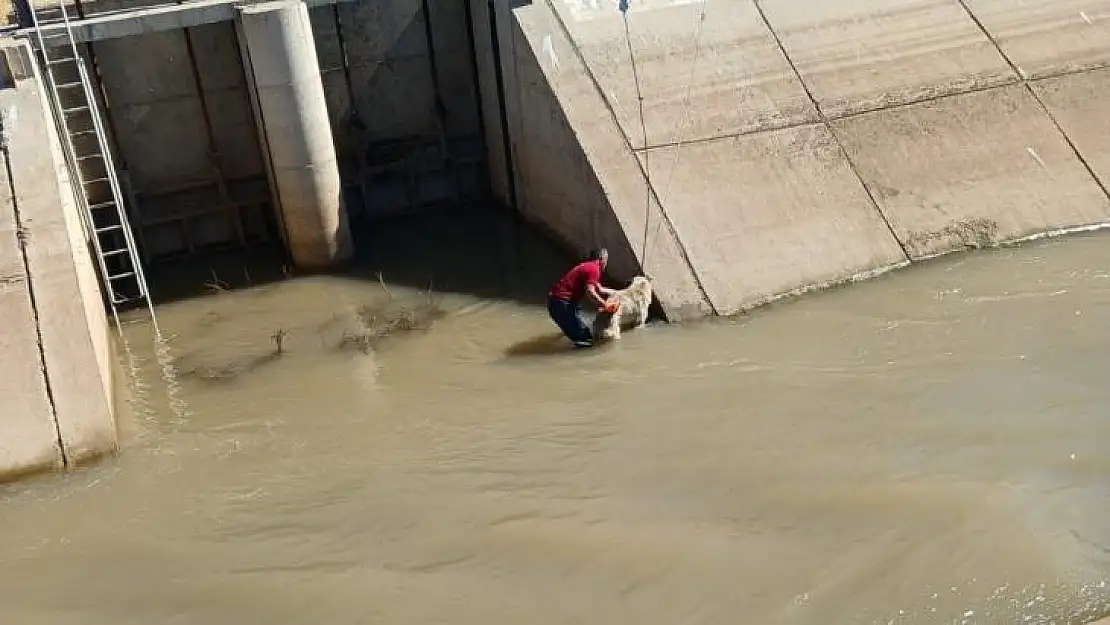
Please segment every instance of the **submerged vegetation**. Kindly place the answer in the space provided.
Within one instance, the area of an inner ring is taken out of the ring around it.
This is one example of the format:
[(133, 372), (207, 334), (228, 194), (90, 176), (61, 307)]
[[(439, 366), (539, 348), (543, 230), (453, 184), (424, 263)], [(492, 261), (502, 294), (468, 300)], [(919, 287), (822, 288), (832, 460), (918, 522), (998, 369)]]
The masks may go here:
[[(267, 341), (259, 340), (256, 349), (243, 349), (238, 357), (223, 363), (197, 362), (204, 359), (200, 353), (184, 354), (177, 364), (180, 375), (214, 383), (225, 383), (279, 360), (297, 357), (296, 339), (312, 337), (312, 344), (338, 351), (352, 351), (370, 356), (385, 340), (414, 332), (429, 330), (446, 313), (432, 288), (404, 297), (395, 296), (386, 284), (384, 278), (379, 275), (382, 295), (351, 309), (337, 312), (325, 323), (299, 328), (278, 327), (268, 331)], [(210, 326), (219, 321), (221, 315), (210, 311), (201, 320), (202, 325)], [(219, 280), (213, 276), (211, 291), (216, 294), (227, 292)]]

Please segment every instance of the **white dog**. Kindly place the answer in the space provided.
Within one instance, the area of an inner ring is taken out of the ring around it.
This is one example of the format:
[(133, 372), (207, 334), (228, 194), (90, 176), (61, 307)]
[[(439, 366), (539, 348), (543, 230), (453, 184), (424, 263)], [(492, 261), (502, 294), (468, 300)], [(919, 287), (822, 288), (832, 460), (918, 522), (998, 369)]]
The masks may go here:
[(607, 303), (616, 302), (619, 306), (616, 312), (599, 312), (594, 320), (592, 331), (596, 340), (611, 340), (620, 339), (622, 326), (628, 326), (634, 328), (642, 326), (646, 323), (650, 306), (653, 296), (653, 288), (650, 280), (643, 276), (636, 276), (629, 287), (617, 291), (607, 298)]

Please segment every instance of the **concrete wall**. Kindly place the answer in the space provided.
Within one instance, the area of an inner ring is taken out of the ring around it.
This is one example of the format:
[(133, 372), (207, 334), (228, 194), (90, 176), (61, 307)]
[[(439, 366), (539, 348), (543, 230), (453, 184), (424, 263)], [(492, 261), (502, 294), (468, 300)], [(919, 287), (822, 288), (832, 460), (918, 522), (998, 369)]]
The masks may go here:
[(0, 194), (0, 234), (7, 239), (0, 251), (0, 313), (4, 320), (4, 349), (0, 352), (4, 405), (0, 418), (0, 476), (77, 463), (117, 449), (112, 392), (112, 351), (104, 305), (69, 181), (58, 173), (64, 171), (63, 156), (37, 75), (18, 79), (14, 86), (0, 90), (7, 154)]
[[(313, 8), (310, 14), (336, 142), (349, 184), (357, 177), (364, 177), (365, 209), (374, 217), (415, 210), (423, 206), (481, 196), (485, 172), (479, 162), (485, 159), (481, 142), (478, 105), (465, 22), (465, 3), (458, 0), (428, 0), (425, 12), (422, 0), (392, 0), (388, 2), (351, 2)], [(355, 210), (362, 209), (361, 203), (350, 203)]]
[[(510, 15), (507, 2), (502, 2), (496, 15), (504, 83), (511, 156), (516, 182), (516, 204), (522, 215), (580, 251), (599, 243), (611, 249), (611, 274), (628, 278), (642, 268), (655, 279), (670, 317), (701, 316), (710, 311), (700, 279), (685, 256), (684, 245), (660, 208), (657, 195), (648, 188), (643, 167), (624, 139), (603, 96), (596, 90), (585, 65), (575, 54), (571, 39), (561, 30), (556, 15), (542, 2), (518, 8)], [(493, 187), (501, 199), (511, 203), (504, 173), (501, 129), (497, 119), (498, 103), (493, 81), (489, 23), (486, 2), (472, 3), (483, 65), (483, 94)], [(645, 230), (654, 252), (644, 262), (641, 252)]]
[[(149, 256), (154, 257), (235, 241), (238, 232), (227, 211), (217, 210), (226, 202), (220, 187), (227, 184), (229, 199), (248, 205), (244, 221), (249, 240), (265, 237), (259, 206), (269, 200), (261, 151), (249, 103), (234, 27), (230, 21), (98, 42), (89, 45), (103, 86), (106, 113), (115, 143), (115, 155), (135, 197), (132, 208)], [(183, 237), (179, 217), (190, 215), (190, 238)]]
[[(1110, 172), (1110, 125), (1100, 104), (1110, 62), (1107, 11), (1095, 0), (1032, 4), (1018, 0), (827, 0), (823, 2), (642, 0), (628, 13), (629, 39), (615, 1), (534, 0), (513, 8), (501, 0), (501, 35), (517, 192), (522, 211), (580, 247), (599, 243), (619, 247), (656, 279), (664, 305), (673, 310), (730, 314), (800, 290), (870, 275), (940, 253), (1021, 239), (1052, 231), (1102, 226), (1110, 222), (1110, 201), (1103, 186)], [(490, 140), (491, 162), (503, 162), (499, 140)], [(487, 111), (496, 106), (492, 88), (482, 86)], [(600, 227), (612, 215), (622, 232)]]
[[(346, 188), (362, 191), (348, 206), (355, 212), (379, 216), (482, 196), (484, 185), (484, 156), (463, 3), (450, 0), (414, 0), (360, 1), (312, 7), (310, 13), (333, 131)], [(227, 21), (90, 42), (88, 53), (98, 66), (118, 162), (136, 197), (132, 203), (145, 251), (153, 258), (193, 252), (196, 247), (235, 244), (236, 227), (219, 205), (228, 203), (220, 191), (221, 181), (227, 181), (233, 201), (247, 205), (247, 239), (259, 240), (268, 234), (256, 207), (269, 200), (264, 163), (251, 112), (233, 23)], [(141, 28), (143, 8), (165, 3), (148, 0), (110, 0), (84, 3), (87, 16), (133, 8), (131, 33)], [(181, 217), (189, 214), (193, 242), (183, 237)]]

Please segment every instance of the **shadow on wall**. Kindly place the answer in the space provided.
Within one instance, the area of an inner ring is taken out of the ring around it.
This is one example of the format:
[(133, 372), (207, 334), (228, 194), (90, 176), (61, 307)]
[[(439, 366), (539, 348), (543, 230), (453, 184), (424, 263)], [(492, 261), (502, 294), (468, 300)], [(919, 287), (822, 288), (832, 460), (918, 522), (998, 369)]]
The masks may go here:
[[(512, 37), (516, 38), (515, 82), (522, 91), (521, 115), (524, 122), (510, 131), (524, 136), (516, 137), (518, 148), (515, 152), (521, 216), (579, 254), (592, 247), (605, 246), (611, 253), (605, 283), (624, 288), (635, 276), (645, 273), (635, 248), (644, 242), (633, 243), (629, 236), (640, 236), (644, 233), (628, 233), (616, 216), (593, 164), (588, 159), (552, 87), (543, 71), (540, 61), (517, 22), (512, 20)], [(645, 207), (658, 208), (653, 196), (649, 199), (650, 189), (644, 177), (643, 188)], [(659, 227), (663, 227), (654, 211), (647, 238)], [(665, 317), (656, 301), (652, 311), (652, 319)], [(536, 118), (547, 117), (540, 123), (530, 122), (532, 116)], [(531, 3), (521, 1), (512, 4), (519, 6)]]
[(319, 7), (311, 12), (319, 57), (338, 151), (344, 165), (345, 183), (369, 182), (369, 211), (380, 214), (410, 210), (414, 207), (450, 199), (453, 193), (452, 161), (471, 160), (466, 140), (481, 136), (478, 105), (465, 28), (456, 2), (409, 0), (389, 3), (344, 3), (331, 8)]
[[(575, 258), (512, 212), (493, 205), (459, 206), (371, 221), (355, 218), (350, 219), (356, 250), (354, 261), (348, 267), (328, 273), (341, 277), (378, 282), (379, 278), (392, 285), (465, 294), (487, 299), (502, 299), (535, 306), (545, 306), (547, 289), (573, 263)], [(286, 252), (270, 247), (258, 247), (253, 250), (226, 252), (157, 265), (147, 271), (156, 305), (222, 291), (262, 286), (313, 273), (291, 268)]]
[[(623, 286), (642, 270), (632, 244), (608, 203), (605, 192), (584, 153), (534, 53), (512, 19), (518, 56), (507, 70), (518, 72), (515, 81), (529, 105), (523, 107), (524, 122), (512, 130), (526, 157), (518, 173), (522, 216), (485, 202), (443, 203), (441, 208), (418, 213), (382, 214), (382, 198), (368, 197), (370, 210), (361, 215), (348, 200), (348, 220), (356, 246), (356, 261), (337, 275), (377, 281), (379, 272), (388, 283), (518, 301), (530, 305), (544, 305), (548, 287), (586, 249), (604, 244), (610, 251), (609, 285)], [(389, 9), (373, 4), (341, 5), (344, 37), (360, 44), (351, 48), (350, 85), (330, 83), (329, 106), (338, 129), (345, 127), (354, 108), (361, 112), (360, 118), (374, 120), (361, 137), (347, 136), (349, 146), (404, 136), (432, 137), (472, 132), (465, 102), (474, 102), (470, 73), (456, 71), (446, 52), (440, 55), (441, 92), (449, 95), (445, 127), (439, 127), (422, 25), (411, 15), (383, 15), (380, 21), (361, 19)], [(287, 254), (275, 245), (188, 259), (147, 269), (157, 304), (210, 292), (267, 284), (303, 273), (292, 269)], [(323, 45), (321, 63), (334, 80), (344, 80), (341, 58), (338, 67), (327, 56), (338, 51)], [(346, 92), (351, 98), (349, 107), (335, 101)], [(540, 129), (528, 119), (546, 117)], [(524, 6), (530, 2), (515, 0), (513, 6)], [(371, 37), (387, 30), (391, 36)], [(558, 152), (545, 148), (559, 144)]]
[(574, 258), (543, 234), (508, 210), (495, 205), (486, 204), (478, 206), (465, 206), (389, 218), (370, 223), (353, 222), (358, 259), (348, 274), (377, 281), (379, 273), (387, 283), (440, 292), (462, 293), (488, 299), (505, 299), (528, 305), (545, 306), (548, 287), (574, 262)]

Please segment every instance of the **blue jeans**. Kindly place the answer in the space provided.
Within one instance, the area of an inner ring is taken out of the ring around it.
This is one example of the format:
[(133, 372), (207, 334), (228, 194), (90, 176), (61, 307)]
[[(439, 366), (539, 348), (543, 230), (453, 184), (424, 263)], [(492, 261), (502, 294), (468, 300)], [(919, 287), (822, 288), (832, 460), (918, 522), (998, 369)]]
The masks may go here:
[(548, 311), (550, 316), (566, 337), (578, 346), (588, 346), (592, 344), (592, 333), (590, 329), (582, 320), (578, 305), (575, 303), (551, 297), (548, 301)]

